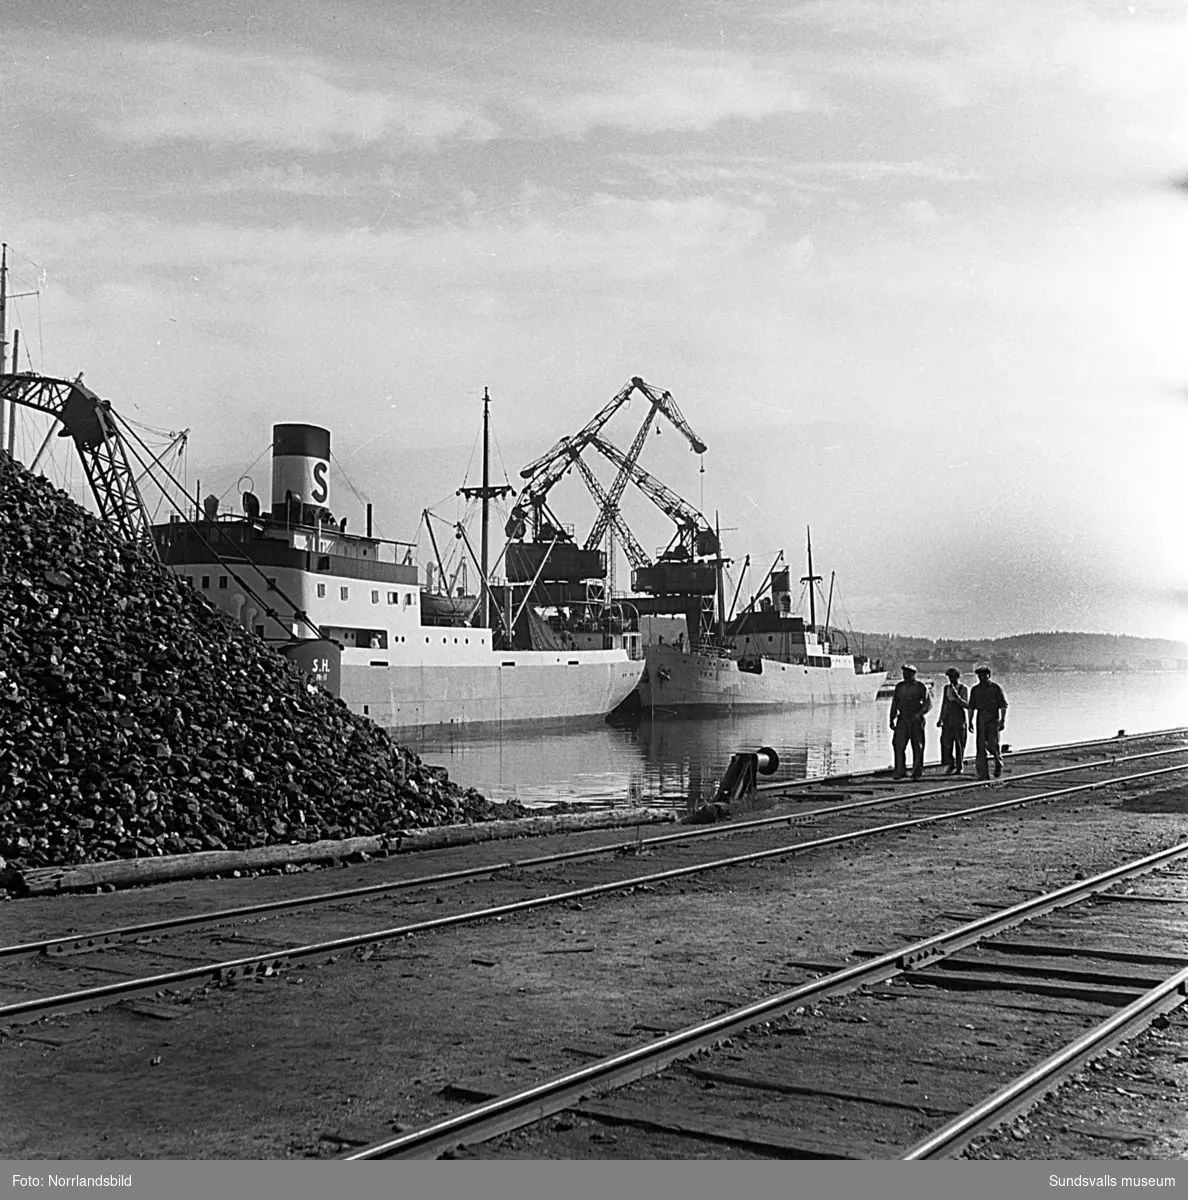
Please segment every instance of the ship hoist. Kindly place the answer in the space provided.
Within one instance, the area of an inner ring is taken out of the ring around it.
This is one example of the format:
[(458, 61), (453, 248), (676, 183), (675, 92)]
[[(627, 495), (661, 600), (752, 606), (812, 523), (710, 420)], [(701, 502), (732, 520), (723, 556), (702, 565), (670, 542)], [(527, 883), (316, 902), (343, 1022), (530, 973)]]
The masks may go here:
[[(609, 553), (601, 548), (613, 532), (632, 567), (633, 590), (653, 599), (647, 606), (651, 612), (686, 612), (711, 606), (721, 562), (718, 536), (702, 513), (642, 467), (638, 461), (650, 431), (661, 414), (684, 436), (695, 453), (703, 455), (707, 446), (687, 423), (671, 394), (634, 376), (579, 432), (560, 440), (547, 452), (523, 468), (520, 475), (529, 481), (519, 494), (504, 530), (510, 539), (505, 566), (510, 582), (535, 584), (535, 602), (559, 605), (575, 602), (614, 575)], [(673, 522), (676, 530), (667, 548), (653, 562), (625, 521), (619, 505), (629, 482), (635, 486)], [(581, 546), (547, 505), (550, 490), (574, 467), (594, 498), (598, 516)], [(627, 452), (607, 440), (603, 427), (637, 392), (649, 402), (647, 413)], [(591, 449), (618, 470), (610, 486), (604, 489), (582, 454)]]

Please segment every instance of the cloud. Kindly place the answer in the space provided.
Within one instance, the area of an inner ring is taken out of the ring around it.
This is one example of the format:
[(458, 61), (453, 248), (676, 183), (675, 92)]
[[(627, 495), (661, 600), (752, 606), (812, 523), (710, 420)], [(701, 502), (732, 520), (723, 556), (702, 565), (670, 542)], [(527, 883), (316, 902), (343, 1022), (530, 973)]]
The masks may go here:
[(941, 160), (829, 160), (811, 161), (783, 160), (770, 154), (743, 154), (696, 152), (672, 153), (660, 156), (629, 152), (618, 155), (617, 160), (637, 175), (672, 188), (695, 187), (739, 192), (760, 200), (769, 200), (772, 194), (793, 195), (806, 203), (854, 189), (854, 185), (924, 181), (950, 185), (980, 180), (981, 172)]
[(1168, 129), (1183, 129), (1188, 90), (1183, 64), (1188, 53), (1188, 23), (1181, 5), (1119, 5), (1108, 13), (1071, 0), (1053, 0), (1040, 6), (1028, 0), (921, 0), (907, 5), (895, 0), (812, 0), (788, 10), (767, 15), (769, 20), (827, 34), (830, 47), (843, 47), (845, 52), (832, 56), (835, 70), (875, 74), (927, 92), (942, 107), (968, 105), (991, 88), (1023, 83), (1033, 91), (1055, 82), (1122, 101), (1171, 101), (1171, 108), (1163, 107)]
[(935, 221), (939, 215), (933, 203), (923, 199), (916, 199), (903, 203), (900, 207), (900, 212), (903, 220), (910, 224), (927, 224)]
[(116, 136), (138, 141), (196, 140), (262, 144), (308, 150), (325, 150), (344, 145), (404, 140), (430, 146), (449, 140), (489, 140), (498, 130), (486, 114), (434, 98), (337, 85), (317, 60), (279, 60), (275, 57), (211, 52), (175, 45), (138, 48), (139, 93), (150, 100), (100, 120), (100, 126)]
[(309, 152), (388, 143), (434, 148), (451, 141), (485, 141), (497, 136), (498, 126), (483, 109), (421, 90), (358, 85), (350, 72), (311, 55), (253, 53), (167, 41), (145, 42), (87, 39), (53, 45), (46, 54), (41, 46), (30, 45), (28, 53), (17, 53), (7, 72), (14, 94), (38, 95), (38, 103), (81, 113), (101, 132), (117, 140), (148, 145), (184, 141), (242, 146), (266, 146)]
[(486, 64), (482, 89), (450, 69), (434, 70), (442, 56), (426, 59), (399, 45), (382, 61), (363, 63), (292, 51), (256, 52), (219, 45), (75, 36), (50, 45), (37, 35), (16, 32), (10, 40), (6, 78), (16, 95), (38, 96), (38, 104), (80, 116), (113, 139), (146, 146), (183, 142), (315, 152), (370, 145), (405, 144), (437, 149), (447, 144), (485, 141), (526, 130), (574, 137), (609, 127), (638, 134), (704, 130), (728, 120), (756, 121), (770, 116), (824, 109), (824, 101), (793, 80), (787, 62), (759, 63), (745, 56), (675, 48), (669, 45), (568, 39), (524, 43)]
[(267, 165), (239, 170), (225, 175), (170, 186), (161, 194), (173, 194), (179, 191), (209, 195), (235, 195), (255, 193), (312, 197), (327, 197), (341, 195), (348, 186), (354, 192), (365, 184), (378, 187), (384, 186), (379, 180), (372, 181), (353, 172), (350, 176), (324, 174), (308, 169), (299, 163), (290, 163), (285, 166)]
[[(821, 110), (825, 103), (789, 78), (786, 69), (760, 65), (746, 58), (638, 46), (625, 49), (620, 62), (606, 61), (604, 70), (584, 67), (554, 81), (542, 80), (528, 87), (521, 106), (548, 130), (569, 135), (583, 135), (595, 129), (613, 127), (640, 133), (671, 131), (703, 131), (726, 120), (759, 120), (770, 116)], [(614, 58), (604, 46), (594, 57), (597, 63)]]

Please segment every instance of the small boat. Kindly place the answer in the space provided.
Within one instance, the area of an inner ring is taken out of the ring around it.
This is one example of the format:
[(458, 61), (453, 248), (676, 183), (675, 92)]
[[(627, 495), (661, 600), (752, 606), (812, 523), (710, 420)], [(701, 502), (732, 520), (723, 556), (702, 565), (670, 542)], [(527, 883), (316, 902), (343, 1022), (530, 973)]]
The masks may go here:
[(479, 605), (479, 598), (474, 595), (448, 595), (421, 588), (421, 615), (426, 624), (462, 625), (469, 624)]

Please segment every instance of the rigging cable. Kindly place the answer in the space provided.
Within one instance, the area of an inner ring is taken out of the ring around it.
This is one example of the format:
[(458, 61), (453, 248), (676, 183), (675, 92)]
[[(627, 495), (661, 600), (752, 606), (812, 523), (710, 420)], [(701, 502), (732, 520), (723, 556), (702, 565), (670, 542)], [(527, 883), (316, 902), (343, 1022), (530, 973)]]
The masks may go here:
[(228, 485), (219, 496), (219, 500), (223, 501), (227, 495), (234, 488), (238, 488), (240, 482), (245, 478), (250, 479), (250, 472), (269, 451), (272, 447), (271, 441), (266, 444), (264, 448), (248, 466), (240, 473), (235, 484)]
[(353, 494), (360, 505), (366, 510), (369, 503), (359, 492), (354, 485), (350, 477), (347, 473), (340, 459), (331, 451), (331, 461), (338, 469)]

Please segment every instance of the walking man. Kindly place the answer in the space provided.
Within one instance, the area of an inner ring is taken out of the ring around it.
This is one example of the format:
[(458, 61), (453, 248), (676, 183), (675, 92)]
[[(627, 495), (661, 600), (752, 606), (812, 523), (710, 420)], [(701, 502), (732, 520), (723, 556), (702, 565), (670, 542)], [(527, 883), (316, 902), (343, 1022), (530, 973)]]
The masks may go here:
[(991, 669), (987, 665), (977, 668), (978, 682), (971, 690), (969, 696), (969, 730), (974, 731), (976, 715), (976, 771), (978, 779), (990, 779), (989, 758), (994, 757), (994, 778), (1001, 776), (1003, 762), (1000, 749), (999, 735), (1005, 728), (1007, 700), (1000, 686), (991, 681)]
[(898, 780), (906, 778), (906, 750), (909, 742), (912, 748), (913, 765), (912, 778), (918, 781), (922, 776), (925, 747), (925, 714), (931, 709), (931, 698), (924, 684), (916, 680), (916, 667), (905, 663), (902, 667), (903, 680), (895, 686), (890, 709), (890, 725), (893, 732), (894, 767), (893, 778)]
[(946, 769), (946, 774), (962, 774), (964, 750), (966, 746), (969, 692), (965, 685), (960, 682), (960, 672), (955, 668), (949, 668), (946, 673), (949, 679), (944, 689), (938, 725), (940, 729), (941, 760)]

